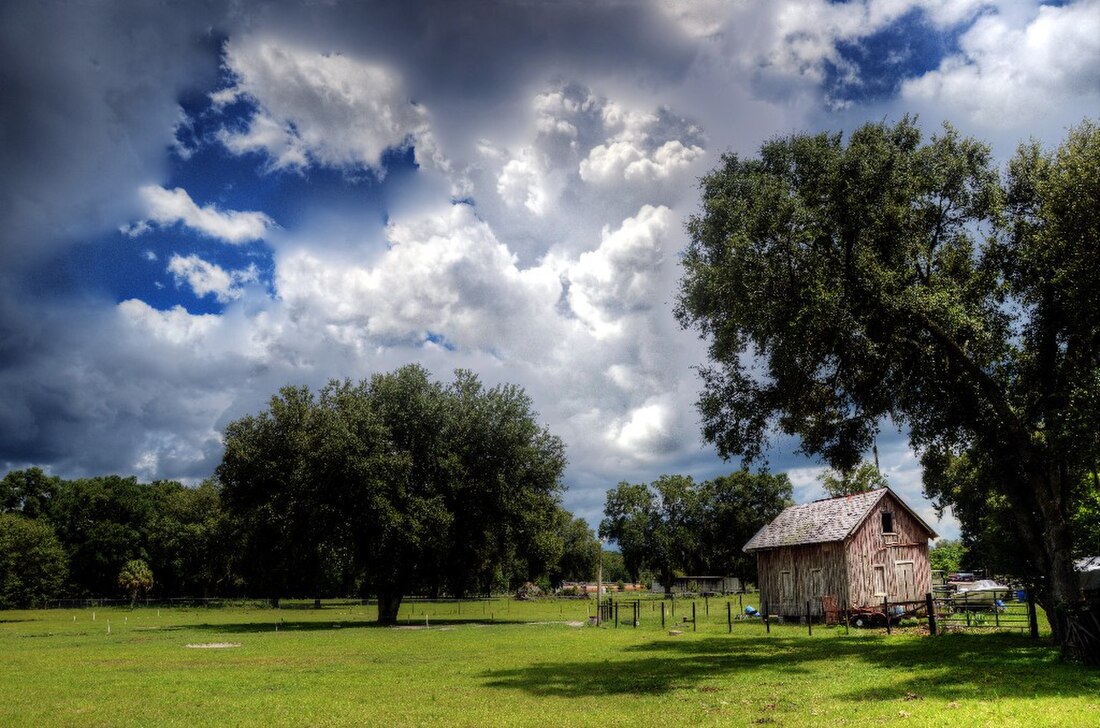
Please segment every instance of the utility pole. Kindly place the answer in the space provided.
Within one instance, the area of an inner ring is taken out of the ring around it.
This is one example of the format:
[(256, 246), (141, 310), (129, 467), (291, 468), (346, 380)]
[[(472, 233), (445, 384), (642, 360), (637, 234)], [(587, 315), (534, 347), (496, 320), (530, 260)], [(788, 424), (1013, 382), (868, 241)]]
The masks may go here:
[(604, 540), (602, 537), (599, 539), (600, 551), (598, 562), (597, 583), (597, 606), (596, 625), (599, 626), (602, 622), (601, 618), (602, 610), (602, 572), (603, 552)]

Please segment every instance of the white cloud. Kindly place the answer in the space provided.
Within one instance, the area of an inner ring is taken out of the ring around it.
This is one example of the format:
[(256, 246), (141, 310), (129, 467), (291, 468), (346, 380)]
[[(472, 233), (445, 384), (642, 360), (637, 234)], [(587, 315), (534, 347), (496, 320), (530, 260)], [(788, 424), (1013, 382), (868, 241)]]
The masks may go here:
[(960, 38), (961, 52), (945, 59), (937, 69), (905, 82), (902, 87), (902, 99), (959, 110), (975, 121), (990, 126), (1018, 126), (1043, 117), (1072, 100), (1093, 99), (1094, 105), (1100, 102), (1100, 1), (1086, 0), (1061, 7), (1041, 6), (1029, 22), (1018, 24), (1015, 16), (995, 14), (982, 16)]
[(619, 140), (592, 148), (587, 159), (580, 163), (580, 176), (587, 182), (602, 184), (615, 183), (623, 181), (635, 183), (649, 183), (670, 178), (675, 174), (685, 170), (705, 152), (699, 145), (686, 146), (679, 140), (667, 141), (651, 153), (628, 141)]
[(698, 39), (711, 37), (720, 33), (732, 10), (737, 5), (737, 0), (655, 0), (657, 6), (665, 15), (676, 23), (688, 36)]
[(150, 229), (149, 222), (164, 226), (180, 223), (205, 235), (233, 244), (240, 244), (262, 239), (268, 230), (274, 226), (274, 221), (264, 213), (253, 211), (222, 211), (213, 205), (200, 206), (194, 202), (186, 190), (178, 187), (172, 190), (153, 185), (140, 187), (139, 194), (145, 206), (146, 219), (123, 229), (132, 236), (142, 235)]
[(598, 339), (620, 334), (623, 329), (623, 317), (649, 308), (656, 287), (656, 273), (663, 260), (662, 247), (672, 223), (672, 216), (669, 208), (644, 206), (635, 217), (627, 218), (617, 230), (604, 229), (600, 247), (584, 253), (568, 269), (570, 306), (579, 319), (587, 324)]
[(362, 334), (390, 341), (422, 341), (430, 335), (442, 335), (451, 346), (486, 350), (536, 347), (530, 327), (552, 311), (561, 293), (561, 284), (555, 272), (545, 267), (519, 269), (514, 255), (497, 239), (488, 225), (477, 218), (469, 205), (453, 205), (446, 212), (393, 223), (386, 230), (389, 248), (373, 267), (329, 260), (302, 248), (290, 253), (279, 262), (276, 285), (281, 297), (293, 307), (329, 321), (358, 323)]
[(233, 153), (263, 152), (270, 158), (273, 169), (296, 169), (315, 164), (340, 169), (370, 169), (384, 174), (382, 156), (387, 150), (416, 145), (418, 161), (441, 161), (431, 137), (427, 109), (410, 101), (400, 77), (392, 68), (335, 53), (323, 53), (284, 42), (253, 38), (241, 41), (231, 40), (225, 45), (224, 62), (234, 79), (234, 87), (217, 92), (212, 99), (219, 105), (241, 97), (256, 103), (258, 109), (245, 129), (221, 129), (219, 139)]
[(521, 152), (519, 157), (509, 160), (503, 167), (497, 180), (497, 192), (506, 204), (515, 207), (521, 205), (535, 215), (543, 215), (547, 212), (554, 193), (547, 184), (548, 166), (538, 151), (530, 147), (525, 147)]
[(258, 281), (258, 272), (254, 264), (243, 270), (228, 271), (195, 255), (181, 256), (175, 253), (170, 260), (167, 269), (175, 278), (177, 286), (185, 282), (199, 298), (212, 294), (219, 303), (226, 303), (240, 297), (242, 283)]
[(118, 304), (117, 309), (124, 319), (132, 326), (139, 328), (161, 342), (176, 346), (194, 344), (201, 340), (220, 324), (221, 317), (213, 314), (191, 314), (178, 305), (168, 310), (160, 311), (137, 299), (128, 299)]
[[(593, 212), (604, 217), (600, 224), (607, 224), (606, 214), (623, 214), (644, 204), (663, 204), (683, 194), (692, 166), (705, 156), (701, 129), (662, 106), (649, 113), (598, 95), (585, 86), (561, 83), (535, 96), (532, 101), (533, 122), (529, 129), (528, 143), (511, 152), (483, 140), (477, 146), (484, 161), (499, 170), (494, 180), (496, 192), (508, 211), (523, 211), (545, 219), (555, 215), (585, 216)], [(559, 205), (568, 199), (571, 208), (564, 212)], [(560, 239), (560, 227), (552, 231)]]
[(630, 410), (625, 417), (612, 423), (608, 431), (608, 437), (614, 445), (638, 460), (649, 462), (660, 459), (674, 449), (678, 443), (674, 430), (676, 423), (673, 416), (671, 404), (666, 397), (660, 396)]

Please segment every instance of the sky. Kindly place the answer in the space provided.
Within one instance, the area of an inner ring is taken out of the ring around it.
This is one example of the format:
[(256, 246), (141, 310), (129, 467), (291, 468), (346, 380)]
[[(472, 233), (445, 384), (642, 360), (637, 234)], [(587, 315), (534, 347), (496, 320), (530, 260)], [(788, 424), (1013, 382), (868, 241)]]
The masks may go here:
[[(914, 113), (929, 136), (946, 122), (989, 143), (1000, 165), (1029, 138), (1052, 148), (1082, 119), (1100, 117), (1100, 0), (1044, 4), (1022, 0), (899, 0), (772, 2), (737, 0), (509, 0), (457, 2), (53, 2), (0, 5), (0, 472), (35, 465), (67, 478), (112, 473), (195, 483), (213, 474), (227, 422), (260, 410), (281, 386), (365, 378), (416, 361), (446, 382), (455, 368), (473, 369), (487, 385), (508, 382), (524, 386), (542, 422), (567, 446), (564, 506), (596, 526), (609, 487), (679, 472), (703, 479), (738, 469), (702, 440), (695, 406), (706, 345), (672, 316), (688, 217), (701, 209), (697, 181), (727, 152), (752, 156), (769, 138), (803, 132), (841, 132)], [(894, 488), (944, 537), (959, 534), (949, 513), (940, 521), (921, 491), (920, 469), (903, 433), (886, 424), (878, 440), (879, 464)], [(776, 437), (768, 450), (767, 467), (790, 475), (799, 503), (820, 497), (821, 462), (799, 454), (797, 438)]]

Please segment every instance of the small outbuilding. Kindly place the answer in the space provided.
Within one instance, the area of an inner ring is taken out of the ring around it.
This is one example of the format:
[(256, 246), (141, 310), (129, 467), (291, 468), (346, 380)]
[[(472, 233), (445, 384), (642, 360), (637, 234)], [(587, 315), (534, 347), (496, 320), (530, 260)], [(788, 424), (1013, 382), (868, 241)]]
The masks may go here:
[(812, 616), (822, 615), (822, 596), (835, 597), (838, 609), (881, 605), (884, 597), (895, 603), (920, 601), (932, 588), (929, 558), (929, 539), (937, 536), (933, 529), (888, 487), (857, 494), (789, 507), (752, 537), (743, 550), (757, 555), (760, 597), (770, 613), (792, 618), (805, 616), (808, 601)]

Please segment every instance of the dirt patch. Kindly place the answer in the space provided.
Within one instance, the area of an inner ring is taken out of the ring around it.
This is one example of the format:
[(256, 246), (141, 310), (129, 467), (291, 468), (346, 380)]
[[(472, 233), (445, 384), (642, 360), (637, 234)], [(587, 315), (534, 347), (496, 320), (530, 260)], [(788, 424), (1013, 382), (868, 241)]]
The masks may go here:
[(240, 643), (220, 642), (214, 643), (190, 643), (185, 645), (186, 648), (197, 649), (216, 649), (233, 648), (241, 646)]

